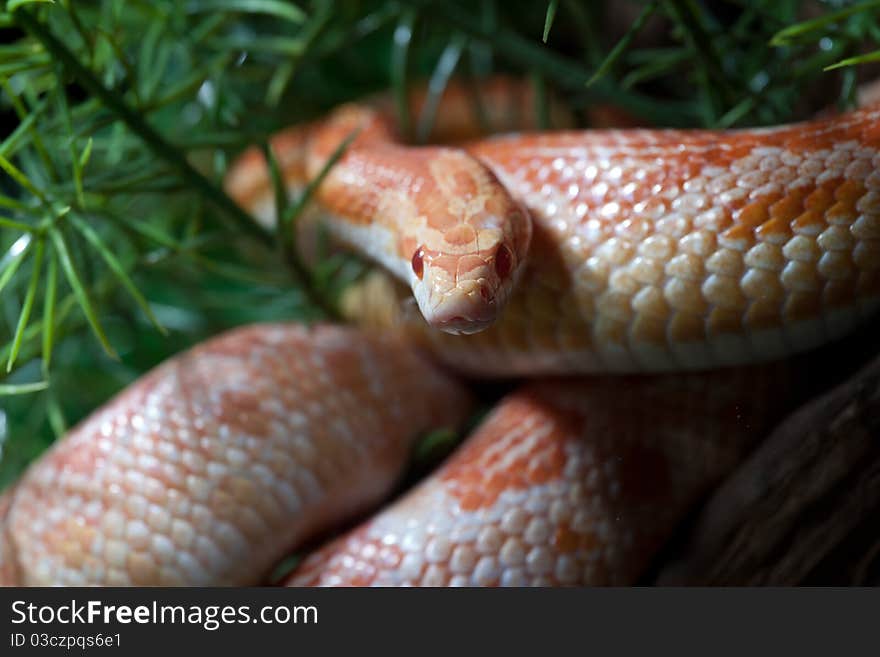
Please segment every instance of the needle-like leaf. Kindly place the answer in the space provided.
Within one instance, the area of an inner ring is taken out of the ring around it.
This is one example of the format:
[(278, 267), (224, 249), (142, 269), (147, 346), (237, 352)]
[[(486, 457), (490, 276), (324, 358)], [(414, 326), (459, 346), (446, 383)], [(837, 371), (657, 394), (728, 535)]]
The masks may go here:
[(48, 381), (40, 381), (40, 382), (17, 384), (4, 384), (0, 383), (0, 396), (7, 396), (29, 394), (47, 389), (49, 384)]
[(50, 251), (44, 300), (42, 323), (42, 367), (44, 376), (48, 376), (50, 369), (54, 340), (57, 285), (57, 259), (54, 253)]
[(89, 294), (75, 266), (63, 236), (58, 228), (52, 227), (49, 232), (56, 254), (70, 286), (94, 334), (108, 355), (113, 358), (118, 358), (116, 351), (112, 346), (101, 324)]
[(869, 0), (864, 2), (812, 19), (788, 26), (774, 34), (769, 42), (771, 46), (781, 46), (788, 45), (797, 39), (807, 37), (821, 38), (817, 36), (823, 28), (841, 21), (851, 16), (861, 13), (875, 10), (880, 8), (880, 0)]
[(550, 0), (547, 7), (542, 38), (543, 43), (547, 43), (550, 31), (554, 22), (558, 8), (559, 0)]
[(33, 260), (31, 278), (26, 292), (13, 338), (6, 366), (6, 371), (10, 372), (21, 348), (24, 332), (28, 324), (36, 295), (40, 277), (44, 251), (44, 241), (41, 237), (37, 242), (36, 251)]
[(75, 214), (70, 214), (69, 219), (70, 223), (78, 230), (104, 260), (123, 286), (159, 332), (163, 334), (167, 334), (166, 330), (159, 322), (143, 295), (133, 282), (123, 266), (93, 228)]
[(411, 117), (410, 119), (408, 72), (410, 47), (412, 42), (413, 32), (417, 17), (416, 10), (407, 10), (402, 15), (394, 32), (390, 75), (393, 92), (397, 109), (397, 116), (400, 132), (407, 140), (411, 135)]

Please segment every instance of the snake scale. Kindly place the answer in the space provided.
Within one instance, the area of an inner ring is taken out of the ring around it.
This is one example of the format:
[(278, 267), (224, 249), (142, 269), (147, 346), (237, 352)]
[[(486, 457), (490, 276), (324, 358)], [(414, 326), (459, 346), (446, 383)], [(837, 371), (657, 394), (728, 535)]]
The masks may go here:
[[(271, 141), (291, 193), (298, 193), (347, 135), (357, 135), (317, 191), (315, 206), (334, 237), (381, 264), (414, 294), (405, 297), (386, 274), (373, 274), (343, 297), (342, 307), (365, 327), (261, 325), (232, 330), (162, 364), (98, 410), (42, 456), (0, 500), (0, 582), (27, 584), (258, 584), (289, 551), (325, 538), (388, 498), (418, 437), (437, 427), (460, 428), (473, 407), (473, 395), (459, 378), (526, 377), (532, 379), (500, 401), (462, 446), (435, 472), (374, 516), (314, 550), (287, 580), (292, 585), (537, 585), (631, 583), (641, 575), (682, 515), (787, 409), (783, 369), (757, 363), (792, 355), (842, 337), (874, 313), (880, 298), (880, 110), (873, 106), (790, 126), (733, 131), (621, 129), (518, 133), (482, 138), (464, 108), (464, 92), (452, 86), (441, 103), (433, 147), (404, 146), (381, 103), (344, 106), (321, 121), (283, 131)], [(264, 224), (274, 222), (273, 192), (261, 153), (252, 149), (233, 166), (226, 181), (230, 194)], [(498, 79), (486, 93), (497, 123), (515, 129), (528, 120), (497, 109), (523, 106), (524, 86)]]

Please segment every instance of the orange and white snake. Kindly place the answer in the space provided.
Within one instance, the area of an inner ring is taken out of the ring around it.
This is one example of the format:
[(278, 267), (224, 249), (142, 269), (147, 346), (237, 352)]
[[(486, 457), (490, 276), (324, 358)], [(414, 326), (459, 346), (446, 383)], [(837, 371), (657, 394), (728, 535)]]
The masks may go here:
[[(476, 137), (454, 87), (441, 105), (436, 140), (460, 144), (417, 148), (399, 145), (382, 106), (346, 106), (320, 122), (282, 132), (271, 142), (292, 192), (299, 191), (354, 128), (360, 132), (317, 190), (316, 207), (336, 238), (378, 262), (412, 288), (416, 303), (402, 298), (387, 276), (376, 274), (345, 296), (343, 309), (369, 327), (262, 325), (232, 331), (170, 360), (112, 399), (50, 450), (0, 500), (0, 582), (31, 584), (258, 584), (284, 555), (335, 530), (385, 499), (399, 477), (415, 440), (433, 427), (460, 428), (472, 406), (471, 394), (450, 372), (480, 377), (662, 372), (653, 376), (555, 378), (531, 381), (498, 403), (463, 446), (438, 470), (389, 507), (311, 554), (290, 576), (290, 584), (486, 585), (631, 583), (639, 576), (685, 511), (785, 412), (784, 385), (765, 366), (737, 367), (790, 355), (840, 337), (864, 321), (880, 303), (880, 110), (874, 107), (787, 127), (734, 131), (610, 130), (519, 133), (487, 139)], [(250, 151), (228, 173), (229, 192), (264, 224), (274, 221), (273, 193), (261, 153)], [(490, 98), (524, 93), (515, 83), (498, 81)]]

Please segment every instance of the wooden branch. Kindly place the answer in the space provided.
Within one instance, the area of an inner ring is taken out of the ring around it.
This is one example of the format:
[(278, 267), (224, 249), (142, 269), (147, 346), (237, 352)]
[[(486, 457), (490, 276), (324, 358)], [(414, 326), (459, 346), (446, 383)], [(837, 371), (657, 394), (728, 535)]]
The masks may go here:
[[(680, 549), (660, 570), (656, 583), (667, 585), (790, 585), (808, 581), (812, 571), (824, 572), (821, 582), (841, 584), (875, 579), (880, 524), (876, 522), (880, 514), (880, 357), (850, 379), (790, 415), (709, 499)], [(853, 553), (839, 548), (852, 533), (862, 534), (861, 546)], [(841, 564), (826, 561), (836, 554)]]

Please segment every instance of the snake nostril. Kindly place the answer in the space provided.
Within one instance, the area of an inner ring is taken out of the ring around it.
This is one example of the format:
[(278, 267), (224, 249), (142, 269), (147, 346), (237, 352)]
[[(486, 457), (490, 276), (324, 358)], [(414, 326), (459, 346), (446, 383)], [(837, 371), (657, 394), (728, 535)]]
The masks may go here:
[(509, 248), (502, 244), (498, 249), (495, 258), (495, 270), (500, 279), (504, 279), (511, 273), (513, 266), (513, 257)]
[(424, 268), (424, 247), (419, 247), (412, 256), (411, 264), (413, 272), (420, 281), (423, 278)]

